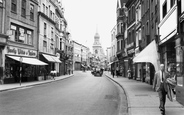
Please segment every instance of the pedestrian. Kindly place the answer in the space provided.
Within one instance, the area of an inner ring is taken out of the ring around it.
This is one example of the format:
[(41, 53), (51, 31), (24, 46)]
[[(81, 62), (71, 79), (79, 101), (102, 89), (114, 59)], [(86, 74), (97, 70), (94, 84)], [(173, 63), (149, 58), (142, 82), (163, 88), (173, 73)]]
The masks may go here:
[(115, 73), (113, 68), (112, 70), (111, 68), (111, 72), (114, 79), (114, 77)]
[(44, 80), (48, 79), (46, 78), (47, 76), (47, 71), (44, 66), (43, 68), (42, 66), (42, 72), (44, 76)]
[(117, 66), (116, 71), (116, 75), (118, 78), (119, 74), (119, 68)]
[(131, 76), (131, 72), (130, 67), (127, 72), (128, 73), (128, 77), (130, 80)]
[(53, 69), (50, 73), (53, 79), (55, 80), (55, 71)]
[(165, 115), (165, 105), (166, 101), (167, 87), (166, 79), (169, 78), (169, 75), (166, 71), (165, 73), (164, 64), (160, 64), (161, 71), (160, 69), (159, 71), (155, 73), (153, 85), (153, 89), (158, 92), (159, 99), (160, 103), (159, 109), (160, 109), (162, 115)]

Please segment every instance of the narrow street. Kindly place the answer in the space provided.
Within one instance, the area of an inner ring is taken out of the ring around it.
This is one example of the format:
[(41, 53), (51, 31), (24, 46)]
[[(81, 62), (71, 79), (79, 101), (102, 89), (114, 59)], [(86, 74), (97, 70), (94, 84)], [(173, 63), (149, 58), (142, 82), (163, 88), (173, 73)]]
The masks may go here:
[(120, 97), (119, 88), (106, 77), (104, 75), (101, 77), (95, 77), (89, 72), (84, 72), (76, 71), (73, 77), (67, 79), (54, 82), (38, 86), (25, 88), (23, 89), (18, 89), (10, 91), (2, 92), (0, 94), (0, 114), (3, 115), (118, 115), (119, 111)]

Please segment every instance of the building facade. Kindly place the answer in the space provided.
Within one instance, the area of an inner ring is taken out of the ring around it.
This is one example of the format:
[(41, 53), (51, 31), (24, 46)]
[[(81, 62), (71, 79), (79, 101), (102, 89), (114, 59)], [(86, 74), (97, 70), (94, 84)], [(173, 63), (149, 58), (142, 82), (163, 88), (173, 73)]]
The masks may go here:
[(117, 49), (117, 41), (116, 37), (117, 31), (117, 26), (115, 25), (111, 31), (111, 47), (110, 60), (111, 70), (116, 70), (117, 64), (118, 59), (116, 55)]
[(184, 62), (184, 28), (183, 30), (184, 26), (184, 19), (183, 21), (184, 14), (183, 16), (184, 12), (184, 1), (178, 0), (177, 0), (177, 4), (178, 16), (178, 34), (176, 42), (176, 45), (178, 45), (176, 48), (176, 60), (178, 65), (176, 67), (176, 71), (178, 75), (177, 80), (177, 84), (178, 84), (176, 88), (177, 100), (178, 101), (184, 105), (184, 75), (183, 77), (184, 72), (183, 68)]
[(128, 67), (131, 71), (131, 78), (132, 78), (136, 79), (135, 72), (135, 65), (133, 63), (133, 58), (135, 54), (135, 31), (136, 33), (135, 29), (136, 31), (135, 26), (136, 28), (135, 23), (136, 25), (135, 19), (136, 15), (135, 17), (135, 4), (136, 0), (129, 0), (128, 2), (127, 0), (126, 6), (128, 10), (128, 14), (127, 27), (127, 32), (128, 36), (127, 41), (127, 48), (128, 58), (129, 56), (128, 61)]
[[(38, 78), (39, 73), (37, 70), (38, 65), (47, 64), (38, 60), (38, 51), (37, 24), (38, 24), (37, 20), (37, 16), (38, 4), (37, 0), (26, 0), (18, 1), (10, 0), (8, 1), (4, 1), (5, 3), (5, 20), (4, 24), (7, 26), (4, 26), (4, 30), (8, 35), (9, 37), (7, 46), (5, 47), (4, 56), (5, 61), (3, 62), (5, 63), (4, 68), (5, 68), (4, 75), (4, 83), (9, 83), (23, 81), (30, 81), (37, 80)], [(33, 63), (36, 62), (38, 63)]]
[(5, 57), (4, 59), (5, 55), (4, 57), (5, 53), (4, 55), (5, 47), (7, 45), (7, 41), (8, 37), (5, 32), (4, 30), (5, 28), (4, 29), (5, 23), (5, 8), (4, 10), (5, 6), (5, 1), (3, 0), (1, 1), (0, 2), (0, 83), (3, 84), (3, 78), (4, 80), (3, 76), (4, 72), (5, 67), (4, 69), (5, 63), (4, 65)]
[(73, 47), (74, 51), (73, 49), (74, 55), (73, 53), (74, 57), (73, 55), (74, 60), (73, 64), (74, 62), (74, 70), (82, 70), (87, 69), (89, 65), (88, 66), (88, 62), (89, 58), (88, 60), (89, 56), (89, 48), (75, 41), (73, 41)]
[[(142, 34), (141, 28), (142, 24), (141, 19), (142, 14), (141, 16), (141, 8), (142, 8), (141, 4), (141, 0), (137, 0), (135, 4), (135, 9), (136, 11), (135, 16), (136, 14), (136, 20), (135, 18), (136, 22), (136, 33), (135, 48), (135, 56), (136, 56), (140, 53), (141, 49), (140, 44), (142, 39), (141, 32)], [(141, 74), (142, 64), (141, 63), (137, 63), (136, 65), (135, 63), (136, 71), (135, 75), (137, 80), (140, 80), (142, 76)]]
[(118, 0), (117, 3), (117, 12), (116, 10), (117, 18), (117, 32), (116, 36), (117, 42), (117, 50), (116, 54), (118, 59), (118, 63), (116, 69), (117, 70), (119, 71), (119, 75), (117, 76), (125, 76), (124, 60), (123, 53), (124, 53), (125, 45), (124, 33), (125, 31), (125, 23), (124, 23), (126, 20), (126, 15), (125, 13), (127, 9), (125, 7), (126, 0)]

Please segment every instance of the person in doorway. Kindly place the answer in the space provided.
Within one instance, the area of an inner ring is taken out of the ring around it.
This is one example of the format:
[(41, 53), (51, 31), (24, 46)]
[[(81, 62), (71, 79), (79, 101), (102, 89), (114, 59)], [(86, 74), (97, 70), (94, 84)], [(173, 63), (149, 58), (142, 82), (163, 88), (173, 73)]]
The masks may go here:
[(153, 85), (153, 89), (158, 92), (160, 104), (159, 108), (162, 114), (163, 115), (165, 115), (165, 105), (166, 101), (167, 87), (166, 79), (169, 78), (169, 74), (166, 72), (165, 72), (164, 68), (164, 64), (160, 64), (160, 66), (161, 70), (155, 73)]

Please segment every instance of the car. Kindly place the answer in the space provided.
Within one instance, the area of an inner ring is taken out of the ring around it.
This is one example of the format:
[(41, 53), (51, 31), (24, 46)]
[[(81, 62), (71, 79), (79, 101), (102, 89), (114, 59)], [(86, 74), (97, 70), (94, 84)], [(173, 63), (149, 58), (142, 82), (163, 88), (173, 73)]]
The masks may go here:
[(102, 72), (100, 68), (96, 68), (94, 72), (93, 73), (94, 76), (102, 76)]

